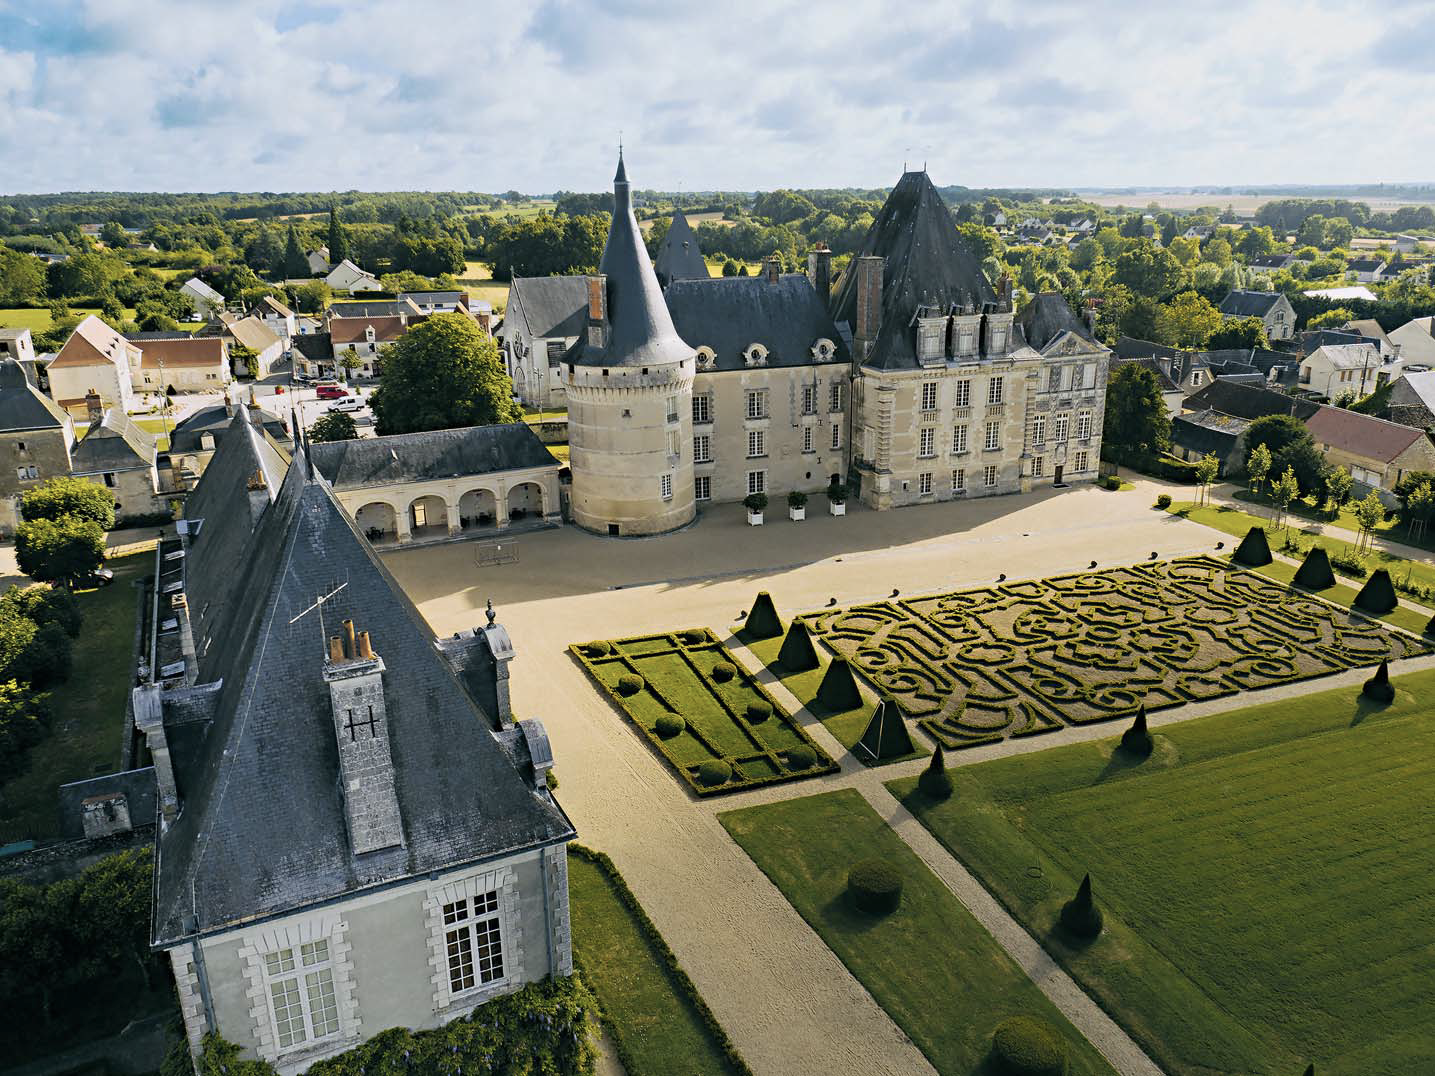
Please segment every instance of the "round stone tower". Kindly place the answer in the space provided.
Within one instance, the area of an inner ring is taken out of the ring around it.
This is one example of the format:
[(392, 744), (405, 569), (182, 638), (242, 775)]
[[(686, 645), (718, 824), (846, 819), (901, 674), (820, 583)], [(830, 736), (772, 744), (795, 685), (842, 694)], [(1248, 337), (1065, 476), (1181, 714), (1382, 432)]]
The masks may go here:
[(612, 222), (597, 276), (588, 277), (587, 319), (583, 346), (562, 371), (567, 396), (573, 520), (586, 529), (609, 535), (659, 534), (683, 526), (695, 517), (692, 447), (692, 391), (695, 368), (695, 352), (677, 335), (631, 208), (629, 186), (621, 153), (615, 178)]

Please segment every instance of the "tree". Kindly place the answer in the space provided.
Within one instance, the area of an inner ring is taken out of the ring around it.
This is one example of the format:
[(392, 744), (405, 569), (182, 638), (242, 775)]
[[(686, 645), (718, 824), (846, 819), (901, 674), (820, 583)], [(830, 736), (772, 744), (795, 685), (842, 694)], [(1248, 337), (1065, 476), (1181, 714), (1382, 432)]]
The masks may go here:
[(58, 520), (69, 517), (92, 521), (105, 531), (113, 527), (115, 516), (115, 499), (109, 489), (81, 478), (58, 476), (25, 492), (21, 500), (21, 515), (25, 521)]
[(1299, 245), (1323, 248), (1327, 245), (1325, 241), (1325, 216), (1318, 214), (1313, 214), (1305, 219), (1297, 230), (1296, 241)]
[(1183, 269), (1179, 262), (1169, 251), (1155, 246), (1148, 240), (1142, 240), (1116, 258), (1113, 271), (1113, 280), (1131, 289), (1133, 293), (1151, 298), (1161, 298), (1174, 292), (1183, 278)]
[(0, 778), (7, 778), (23, 770), (26, 752), (47, 735), (51, 713), (48, 695), (37, 692), (29, 685), (11, 679), (0, 683)]
[(35, 256), (0, 245), (0, 305), (11, 307), (41, 299), (44, 295), (46, 279), (45, 265)]
[(296, 279), (310, 276), (310, 265), (300, 244), (294, 223), (291, 221), (288, 228), (285, 245), (282, 266), (283, 275), (288, 279)]
[(332, 295), (332, 291), (323, 280), (311, 280), (297, 287), (294, 291), (295, 308), (302, 313), (321, 313)]
[(1257, 493), (1270, 471), (1272, 464), (1271, 452), (1265, 444), (1260, 444), (1250, 451), (1247, 457), (1245, 469), (1248, 477), (1250, 490)]
[(1357, 546), (1357, 550), (1364, 548), (1368, 549), (1372, 543), (1374, 530), (1384, 520), (1385, 508), (1376, 491), (1372, 489), (1365, 498), (1355, 503), (1352, 511), (1359, 528)]
[(1186, 291), (1177, 296), (1169, 303), (1163, 306), (1158, 317), (1158, 329), (1164, 342), (1187, 349), (1199, 349), (1204, 347), (1212, 334), (1220, 327), (1222, 320), (1219, 310), (1208, 300), (1195, 291)]
[(1352, 494), (1352, 477), (1346, 468), (1341, 465), (1332, 469), (1326, 476), (1326, 495), (1327, 501), (1332, 507), (1331, 518), (1336, 518), (1339, 514), (1340, 509), (1348, 502)]
[(471, 319), (455, 312), (434, 315), (395, 342), (386, 353), (381, 380), (371, 399), (379, 435), (519, 421), (523, 410), (513, 398), (513, 387), (492, 337), (481, 332)]
[(347, 234), (340, 218), (336, 205), (331, 204), (329, 215), (327, 244), (329, 252), (329, 260), (331, 264), (337, 264), (349, 257)]
[(67, 590), (43, 584), (26, 586), (12, 586), (0, 596), (0, 609), (8, 609), (32, 621), (38, 626), (58, 625), (71, 639), (79, 635), (83, 622), (83, 617), (73, 594)]
[(1264, 323), (1258, 316), (1235, 319), (1225, 319), (1207, 340), (1205, 346), (1211, 350), (1262, 348), (1269, 348), (1269, 342)]
[(1213, 453), (1207, 453), (1196, 465), (1195, 472), (1201, 496), (1201, 504), (1205, 503), (1209, 487), (1218, 475), (1220, 467), (1220, 461)]
[(1276, 522), (1283, 525), (1285, 514), (1290, 505), (1298, 496), (1300, 492), (1300, 487), (1292, 466), (1287, 466), (1280, 478), (1272, 484), (1272, 498), (1278, 510)]
[(1405, 500), (1403, 515), (1407, 524), (1408, 532), (1412, 539), (1422, 539), (1430, 517), (1435, 510), (1435, 492), (1429, 482), (1423, 482), (1410, 491)]
[(1287, 466), (1293, 469), (1298, 481), (1301, 495), (1308, 496), (1323, 491), (1325, 466), (1323, 458), (1311, 435), (1300, 421), (1289, 415), (1268, 415), (1254, 421), (1248, 429), (1246, 441), (1249, 453), (1261, 446), (1268, 448), (1271, 458), (1271, 474), (1283, 474)]
[(1356, 319), (1355, 313), (1347, 307), (1333, 307), (1310, 318), (1307, 323), (1307, 329), (1317, 329), (1332, 326), (1340, 326)]
[(341, 352), (338, 361), (339, 366), (345, 371), (346, 381), (356, 370), (363, 368), (363, 361), (352, 344)]
[(331, 412), (321, 416), (309, 430), (309, 440), (314, 443), (326, 443), (354, 439), (358, 437), (357, 427), (351, 415), (345, 412)]
[(1324, 239), (1327, 246), (1331, 248), (1348, 248), (1353, 238), (1354, 230), (1350, 221), (1343, 217), (1333, 217), (1326, 220), (1324, 230)]
[(1109, 447), (1115, 460), (1158, 454), (1168, 450), (1170, 442), (1170, 422), (1155, 371), (1136, 362), (1120, 365), (1109, 381), (1103, 431), (1103, 452)]
[(22, 572), (37, 581), (69, 584), (94, 572), (102, 563), (105, 551), (104, 532), (98, 523), (75, 517), (66, 517), (58, 520), (43, 519), (21, 522), (16, 528), (15, 549), (18, 566)]
[(113, 221), (108, 221), (101, 227), (99, 239), (108, 247), (115, 249), (123, 249), (129, 247), (129, 237), (120, 223)]

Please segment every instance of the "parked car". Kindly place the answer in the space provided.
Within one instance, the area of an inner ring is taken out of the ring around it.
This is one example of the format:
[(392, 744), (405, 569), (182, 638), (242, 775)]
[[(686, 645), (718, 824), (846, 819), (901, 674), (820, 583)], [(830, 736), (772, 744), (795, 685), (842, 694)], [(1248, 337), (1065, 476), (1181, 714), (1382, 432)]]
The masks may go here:
[(351, 412), (355, 412), (361, 410), (364, 406), (363, 402), (356, 398), (350, 397), (346, 397), (332, 404), (327, 409), (328, 413)]
[(317, 386), (316, 395), (318, 399), (336, 400), (345, 398), (349, 395), (347, 390), (337, 385), (327, 384), (321, 384)]
[(96, 588), (110, 585), (114, 580), (114, 573), (111, 569), (100, 567), (89, 575), (75, 580), (75, 586), (81, 588)]

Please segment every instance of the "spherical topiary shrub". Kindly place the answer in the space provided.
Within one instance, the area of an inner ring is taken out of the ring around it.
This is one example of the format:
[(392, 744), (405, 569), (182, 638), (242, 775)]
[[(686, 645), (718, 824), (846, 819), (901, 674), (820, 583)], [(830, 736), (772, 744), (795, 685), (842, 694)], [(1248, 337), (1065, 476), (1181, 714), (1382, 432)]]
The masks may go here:
[(1065, 1076), (1068, 1070), (1067, 1048), (1059, 1033), (1046, 1022), (1030, 1017), (1021, 1016), (1009, 1018), (998, 1025), (993, 1034), (992, 1051), (999, 1072), (1013, 1076)]
[(626, 697), (634, 696), (643, 689), (645, 683), (642, 677), (635, 674), (625, 673), (618, 678), (617, 687), (620, 694)]
[(731, 662), (721, 661), (714, 665), (711, 673), (713, 680), (719, 683), (724, 683), (732, 680), (736, 673), (736, 668)]
[(813, 749), (806, 745), (800, 745), (786, 752), (786, 762), (789, 769), (796, 771), (810, 769), (816, 762), (816, 755)]
[(746, 707), (745, 716), (750, 723), (760, 723), (767, 720), (773, 713), (771, 703), (759, 699), (748, 703)]
[(875, 916), (883, 916), (895, 911), (900, 902), (902, 890), (902, 878), (897, 869), (888, 861), (880, 859), (866, 859), (854, 865), (849, 871), (848, 890), (855, 907), (864, 913)]
[(705, 787), (712, 788), (725, 784), (732, 778), (732, 766), (723, 760), (713, 759), (700, 764), (697, 773), (698, 782)]
[(690, 629), (682, 633), (682, 639), (685, 644), (694, 645), (705, 643), (707, 640), (707, 633), (701, 629)]
[(598, 640), (585, 644), (584, 649), (588, 656), (595, 657), (600, 657), (609, 655), (612, 651), (612, 644), (605, 640)]
[(685, 719), (673, 714), (662, 714), (655, 723), (655, 731), (662, 739), (670, 739), (682, 733), (685, 727)]
[(1170, 507), (1173, 498), (1168, 494), (1163, 493), (1157, 496), (1154, 506), (1158, 509), (1164, 510)]

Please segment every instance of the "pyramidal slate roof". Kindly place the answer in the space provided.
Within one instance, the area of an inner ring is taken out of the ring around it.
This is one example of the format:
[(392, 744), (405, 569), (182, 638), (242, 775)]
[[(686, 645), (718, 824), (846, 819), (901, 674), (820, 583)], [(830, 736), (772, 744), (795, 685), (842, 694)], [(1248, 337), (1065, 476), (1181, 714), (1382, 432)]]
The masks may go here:
[(21, 364), (14, 359), (6, 358), (0, 361), (0, 432), (16, 432), (47, 429), (64, 429), (68, 422), (68, 416), (54, 401), (34, 387)]
[(711, 275), (695, 235), (681, 209), (676, 209), (668, 230), (660, 244), (654, 266), (656, 275), (661, 286), (666, 289), (676, 280), (708, 280)]
[(625, 166), (620, 152), (614, 183), (614, 208), (608, 236), (599, 269), (606, 278), (609, 330), (605, 344), (596, 348), (586, 342), (575, 360), (582, 365), (640, 367), (679, 363), (691, 356), (692, 349), (685, 345), (675, 330), (633, 212)]
[[(190, 607), (197, 611), (206, 579), (233, 575), (232, 593), (241, 597), (197, 625), (196, 645), (203, 703), (189, 702), (170, 738), (182, 810), (158, 841), (153, 939), (158, 944), (294, 910), (408, 878), (571, 839), (574, 828), (554, 801), (530, 789), (491, 731), (492, 723), (456, 679), (426, 623), (339, 506), (327, 482), (312, 473), (302, 455), (297, 455), (272, 502), (265, 496), (256, 526), (247, 529), (253, 491), (235, 480), (253, 460), (245, 439), (227, 435), (200, 484), (216, 509), (189, 544), (184, 568)], [(348, 838), (319, 618), (310, 607), (318, 596), (332, 594), (323, 611), (326, 631), (347, 618), (369, 634), (383, 662), (385, 697), (403, 845), (355, 855)], [(230, 529), (247, 536), (235, 548)]]
[(101, 422), (91, 427), (72, 453), (71, 473), (84, 474), (130, 470), (153, 467), (156, 455), (156, 439), (153, 435), (141, 429), (122, 408), (109, 408), (103, 415)]
[(477, 475), (515, 469), (559, 466), (558, 461), (525, 422), (347, 440), (311, 445), (312, 466), (337, 490), (404, 482), (423, 481), (460, 475)]
[(1015, 320), (1022, 330), (1028, 344), (1039, 351), (1043, 351), (1065, 333), (1070, 332), (1091, 344), (1094, 349), (1104, 349), (1091, 332), (1085, 322), (1074, 313), (1064, 297), (1060, 293), (1047, 291), (1034, 296), (1018, 313)]
[(587, 280), (586, 276), (550, 276), (526, 278), (516, 277), (512, 280), (506, 317), (515, 324), (521, 318), (529, 336), (537, 338), (575, 338), (583, 335), (586, 322)]
[(876, 343), (866, 364), (881, 368), (915, 368), (915, 334), (910, 327), (919, 306), (935, 306), (945, 313), (952, 308), (980, 310), (998, 299), (973, 252), (961, 241), (952, 216), (925, 172), (906, 172), (893, 189), (842, 277), (832, 308), (834, 322), (855, 327), (857, 306), (856, 257), (873, 256), (885, 258), (880, 324)]

